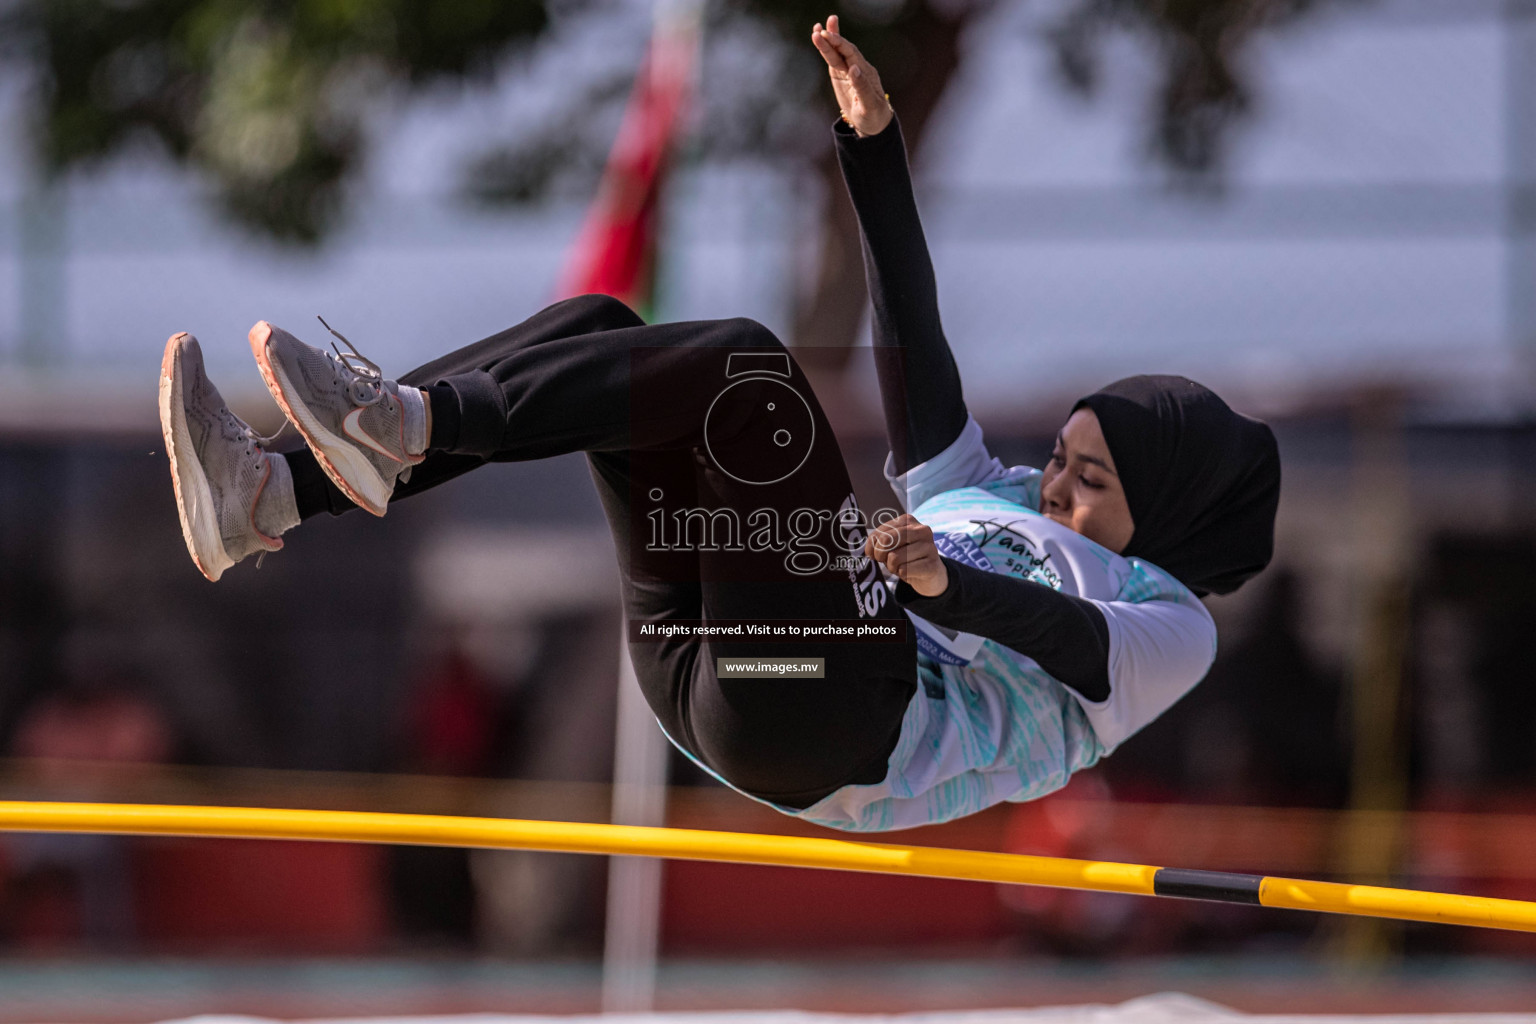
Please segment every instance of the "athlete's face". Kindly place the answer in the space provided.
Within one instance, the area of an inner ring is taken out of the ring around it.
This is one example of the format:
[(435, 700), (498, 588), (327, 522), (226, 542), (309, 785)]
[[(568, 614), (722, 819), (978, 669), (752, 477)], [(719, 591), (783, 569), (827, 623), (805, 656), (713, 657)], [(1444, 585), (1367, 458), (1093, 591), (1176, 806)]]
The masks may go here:
[(1134, 525), (1123, 489), (1097, 417), (1091, 409), (1082, 408), (1075, 411), (1058, 434), (1051, 459), (1043, 473), (1041, 511), (1047, 516), (1114, 552), (1122, 552), (1132, 537)]

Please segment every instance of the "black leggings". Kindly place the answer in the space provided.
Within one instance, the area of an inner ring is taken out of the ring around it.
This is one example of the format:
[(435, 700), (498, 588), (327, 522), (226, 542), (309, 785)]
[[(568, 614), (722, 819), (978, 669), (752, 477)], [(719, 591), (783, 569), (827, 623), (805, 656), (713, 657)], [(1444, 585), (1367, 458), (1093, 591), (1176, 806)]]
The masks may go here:
[[(903, 642), (715, 640), (683, 638), (630, 644), (640, 688), (669, 736), (747, 793), (793, 807), (806, 807), (845, 784), (880, 782), (916, 684), (916, 651), (911, 631), (869, 562), (841, 557), (860, 552), (863, 534), (846, 516), (860, 517), (842, 455), (812, 389), (782, 343), (762, 325), (745, 319), (647, 325), (618, 299), (591, 295), (556, 303), (523, 323), (402, 375), (401, 385), (450, 388), (459, 415), (452, 449), (432, 448), (392, 497), (407, 497), (489, 462), (530, 460), (584, 451), (616, 544), (626, 616), (633, 622), (788, 619), (889, 621), (901, 626)], [(825, 658), (824, 679), (720, 679), (717, 657)], [(326, 478), (309, 451), (288, 454), (302, 514), (341, 513), (355, 507)], [(913, 446), (925, 459), (954, 440), (934, 434)]]

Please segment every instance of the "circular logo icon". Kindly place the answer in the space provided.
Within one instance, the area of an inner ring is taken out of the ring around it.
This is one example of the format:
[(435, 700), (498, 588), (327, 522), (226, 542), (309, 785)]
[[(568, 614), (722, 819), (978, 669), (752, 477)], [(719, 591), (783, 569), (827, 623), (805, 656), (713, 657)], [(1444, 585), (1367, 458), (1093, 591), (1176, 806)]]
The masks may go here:
[(815, 436), (815, 424), (809, 403), (791, 386), (773, 377), (757, 376), (736, 380), (718, 394), (706, 414), (704, 433), (705, 447), (718, 468), (738, 482), (761, 485), (776, 483), (795, 473), (810, 455)]

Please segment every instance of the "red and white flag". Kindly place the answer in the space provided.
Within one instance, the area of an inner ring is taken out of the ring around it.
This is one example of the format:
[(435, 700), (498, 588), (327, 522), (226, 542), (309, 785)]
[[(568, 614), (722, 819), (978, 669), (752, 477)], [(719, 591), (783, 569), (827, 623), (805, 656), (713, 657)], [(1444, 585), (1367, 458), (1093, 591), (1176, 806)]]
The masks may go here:
[(574, 246), (559, 284), (557, 299), (587, 293), (607, 293), (625, 301), (645, 316), (652, 306), (657, 245), (659, 199), (671, 150), (675, 144), (692, 89), (697, 49), (697, 21), (670, 19), (658, 22), (607, 163), (598, 193)]

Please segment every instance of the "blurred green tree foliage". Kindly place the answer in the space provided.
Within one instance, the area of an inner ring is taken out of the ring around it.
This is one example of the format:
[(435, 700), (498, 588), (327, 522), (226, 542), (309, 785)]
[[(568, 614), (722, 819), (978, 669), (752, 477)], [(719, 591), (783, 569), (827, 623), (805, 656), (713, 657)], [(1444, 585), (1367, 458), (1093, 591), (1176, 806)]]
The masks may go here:
[[(370, 102), (396, 88), (414, 89), (443, 81), (488, 81), (510, 50), (547, 38), (553, 15), (590, 9), (596, 17), (611, 16), (616, 8), (584, 0), (0, 0), (0, 59), (25, 66), (34, 89), (38, 152), (49, 173), (104, 160), (147, 133), (177, 161), (207, 172), (232, 218), (278, 240), (316, 242), (338, 217), (344, 183), (363, 165)], [(915, 144), (960, 62), (959, 34), (970, 21), (1004, 0), (716, 0), (708, 5), (711, 35), (723, 30), (757, 52), (739, 74), (716, 74), (707, 81), (705, 154), (806, 153), (835, 185), (831, 161), (809, 135), (831, 111), (821, 62), (808, 44), (809, 26), (836, 10), (848, 31), (882, 71)], [(1254, 91), (1243, 58), (1255, 34), (1336, 0), (1064, 0), (1050, 33), (1063, 83), (1086, 94), (1101, 80), (1101, 44), (1118, 31), (1154, 48), (1163, 80), (1149, 109), (1149, 150), (1178, 172), (1199, 176), (1218, 173), (1229, 125), (1249, 109)], [(491, 150), (471, 169), (470, 190), (486, 199), (534, 199), (560, 176), (594, 177), (607, 140), (573, 128), (578, 119), (567, 116), (541, 133)], [(620, 101), (627, 90), (626, 69), (585, 67), (564, 87), (585, 108)]]
[(145, 134), (157, 139), (174, 159), (206, 171), (234, 219), (278, 239), (313, 243), (333, 224), (340, 210), (342, 185), (360, 166), (370, 98), (393, 85), (422, 86), (441, 79), (487, 78), (509, 47), (540, 35), (550, 22), (544, 0), (81, 0), (12, 0), (0, 6), (0, 58), (25, 65), (33, 89), (37, 152), (49, 173), (103, 160)]
[[(551, 25), (563, 17), (628, 18), (643, 34), (647, 12), (642, 0), (0, 0), (0, 59), (23, 66), (34, 87), (33, 111), (42, 166), (51, 174), (103, 160), (148, 134), (176, 161), (206, 173), (230, 217), (260, 234), (288, 242), (315, 243), (340, 219), (345, 186), (365, 164), (368, 120), (380, 109), (377, 100), (443, 82), (489, 82), (513, 50), (561, 44)], [(918, 145), (961, 60), (963, 30), (1004, 0), (708, 0), (698, 152), (706, 158), (754, 154), (804, 166), (828, 195), (817, 278), (797, 301), (795, 343), (834, 350), (852, 343), (865, 303), (857, 229), (824, 134), (835, 112), (822, 62), (809, 43), (809, 28), (832, 12), (882, 72), (911, 144)], [(1162, 81), (1148, 101), (1148, 151), (1178, 178), (1217, 181), (1231, 125), (1250, 109), (1255, 90), (1245, 58), (1256, 36), (1337, 0), (1059, 0), (1044, 24), (1065, 86), (1090, 95), (1102, 79), (1103, 43), (1121, 33), (1152, 53)], [(539, 86), (560, 95), (543, 119), (508, 139), (487, 143), (466, 170), (466, 192), (486, 202), (527, 201), (561, 187), (584, 194), (596, 180), (633, 73), (632, 61), (586, 59), (560, 65), (558, 82)]]
[(1072, 90), (1091, 95), (1102, 78), (1102, 42), (1119, 31), (1152, 48), (1162, 78), (1149, 106), (1148, 150), (1178, 173), (1199, 180), (1219, 173), (1232, 124), (1252, 109), (1256, 88), (1247, 58), (1259, 33), (1285, 27), (1319, 8), (1359, 0), (1073, 0), (1049, 31), (1061, 78)]

